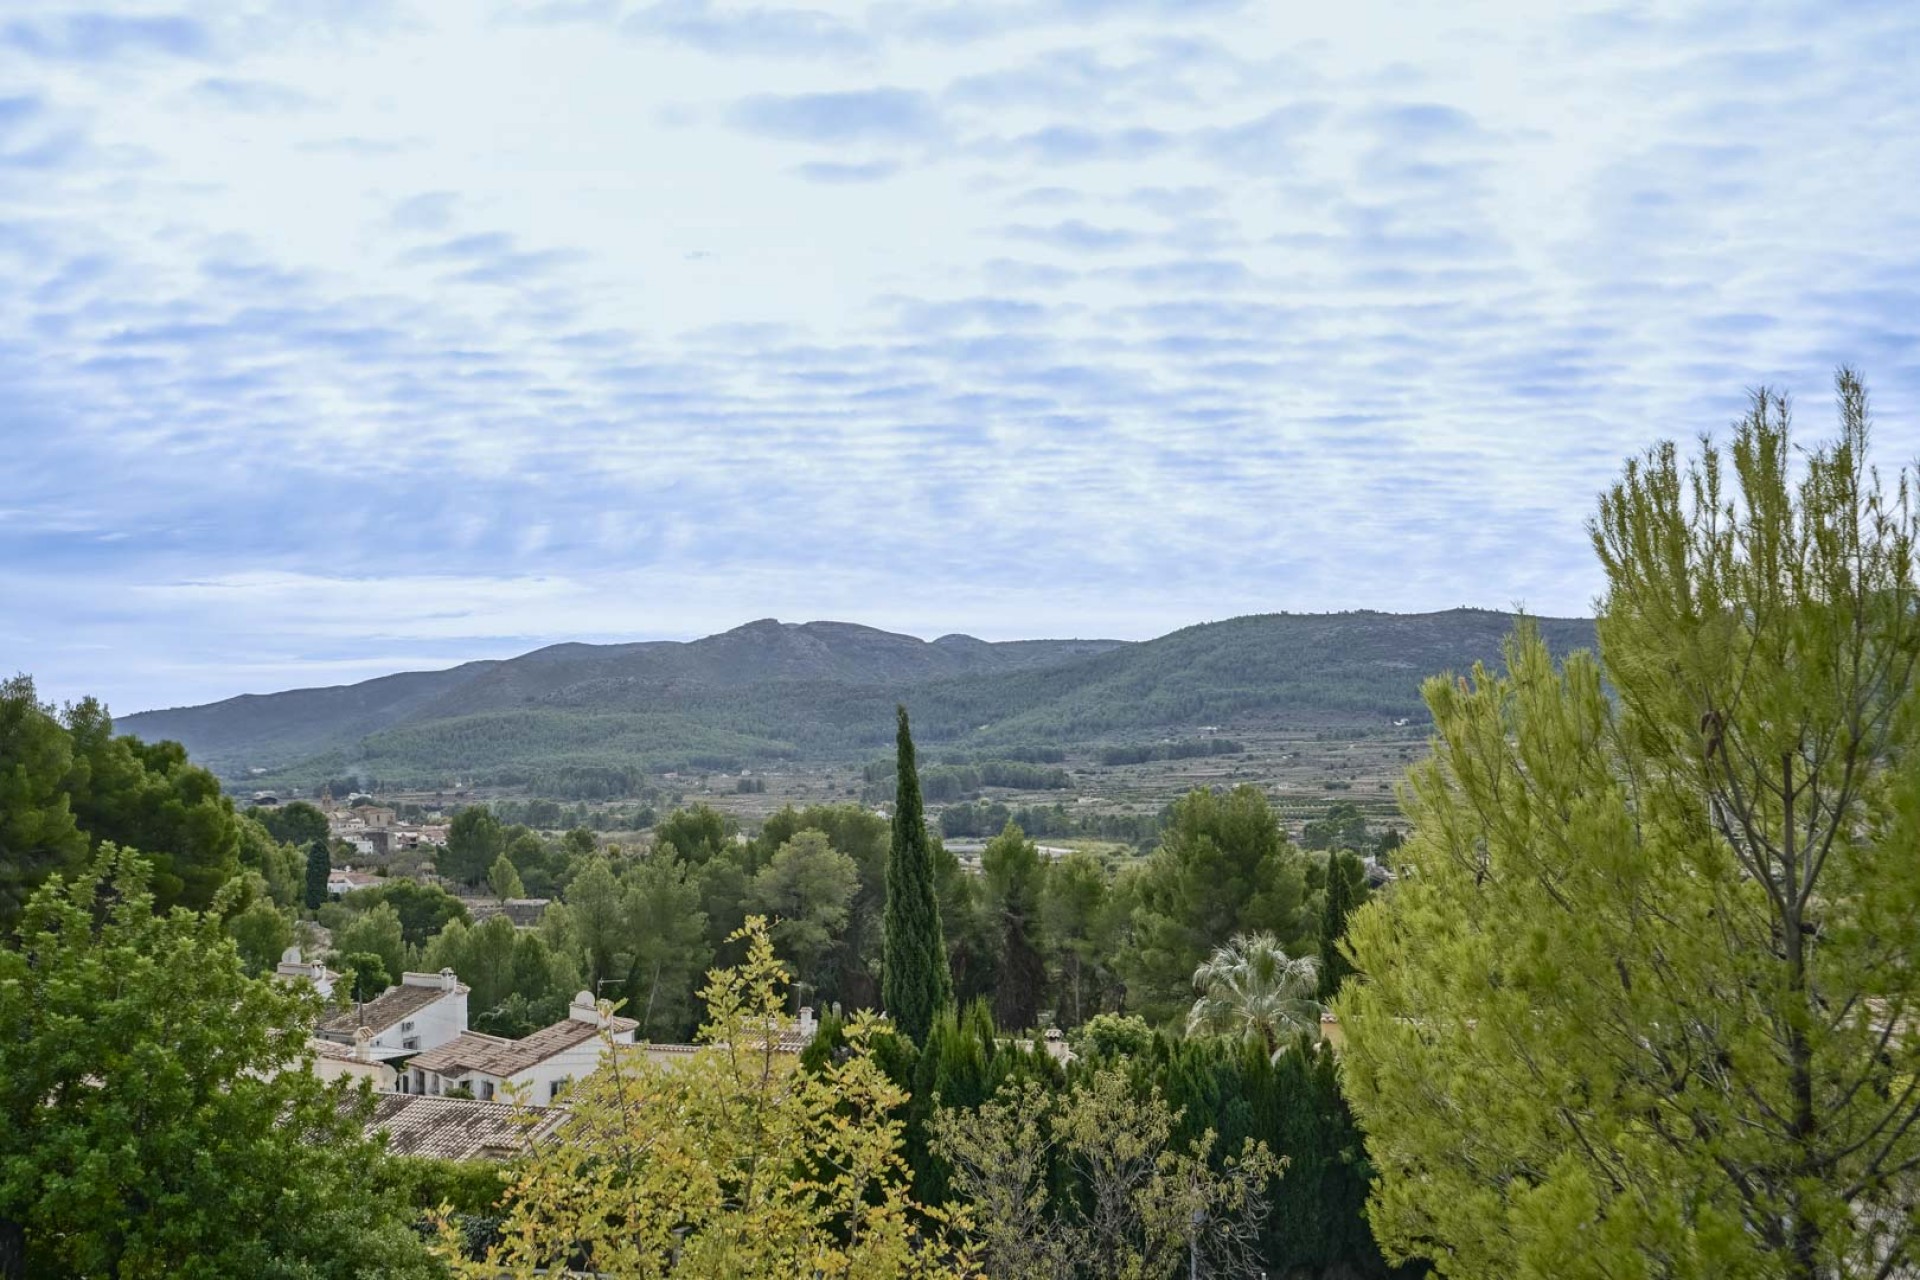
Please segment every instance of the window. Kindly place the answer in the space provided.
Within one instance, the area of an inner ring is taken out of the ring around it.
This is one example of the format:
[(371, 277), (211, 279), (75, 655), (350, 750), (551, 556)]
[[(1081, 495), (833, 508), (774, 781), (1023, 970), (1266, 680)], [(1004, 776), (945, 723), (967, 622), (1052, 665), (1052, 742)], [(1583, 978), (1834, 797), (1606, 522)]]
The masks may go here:
[(479, 1086), (479, 1100), (490, 1101), (494, 1098), (494, 1084), (490, 1081), (482, 1081)]
[(556, 1101), (570, 1083), (570, 1077), (562, 1077), (550, 1083), (549, 1102)]
[(418, 1036), (408, 1036), (403, 1039), (403, 1050), (414, 1051), (420, 1049), (420, 1042)]

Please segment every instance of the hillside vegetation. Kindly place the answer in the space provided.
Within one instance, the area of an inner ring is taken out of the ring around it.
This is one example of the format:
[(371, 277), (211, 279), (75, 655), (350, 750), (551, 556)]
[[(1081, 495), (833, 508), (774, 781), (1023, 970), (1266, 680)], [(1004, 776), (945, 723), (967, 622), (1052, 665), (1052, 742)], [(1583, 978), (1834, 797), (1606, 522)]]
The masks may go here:
[[(348, 772), (400, 784), (437, 785), (453, 779), (568, 795), (623, 795), (646, 772), (683, 768), (733, 768), (780, 760), (857, 759), (884, 747), (894, 702), (909, 701), (923, 742), (1004, 755), (1029, 746), (1152, 742), (1199, 729), (1287, 721), (1353, 728), (1424, 716), (1418, 688), (1425, 675), (1495, 660), (1514, 619), (1505, 613), (1464, 609), (1432, 614), (1257, 615), (1195, 626), (1143, 643), (1085, 640), (990, 643), (959, 635), (930, 642), (850, 624), (756, 622), (700, 641), (601, 646), (570, 644), (433, 673), (409, 673), (339, 688), (303, 690), (125, 717), (123, 726), (142, 737), (177, 739), (222, 775), (302, 782)], [(1592, 624), (1585, 620), (1543, 620), (1541, 629), (1556, 653), (1592, 646)]]

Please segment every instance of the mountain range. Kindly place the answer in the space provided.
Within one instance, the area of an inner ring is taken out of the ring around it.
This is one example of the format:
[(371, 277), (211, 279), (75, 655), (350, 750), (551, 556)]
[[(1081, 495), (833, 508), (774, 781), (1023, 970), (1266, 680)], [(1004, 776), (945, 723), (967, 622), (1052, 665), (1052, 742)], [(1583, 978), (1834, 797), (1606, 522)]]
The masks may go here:
[[(126, 716), (119, 726), (146, 739), (175, 739), (221, 776), (295, 783), (342, 775), (376, 779), (389, 786), (522, 785), (561, 795), (624, 794), (647, 772), (678, 768), (734, 769), (779, 760), (851, 759), (883, 752), (891, 740), (893, 703), (909, 704), (920, 743), (988, 755), (1017, 755), (1021, 748), (1137, 741), (1219, 727), (1286, 724), (1360, 728), (1424, 714), (1418, 691), (1426, 676), (1495, 660), (1515, 618), (1502, 612), (1458, 609), (1439, 613), (1266, 614), (1189, 627), (1149, 641), (1033, 640), (994, 643), (956, 634), (930, 641), (849, 623), (758, 621), (696, 641), (555, 645), (506, 660), (473, 662), (441, 671), (401, 673), (346, 686), (295, 690)], [(1555, 652), (1593, 645), (1590, 619), (1537, 619)]]

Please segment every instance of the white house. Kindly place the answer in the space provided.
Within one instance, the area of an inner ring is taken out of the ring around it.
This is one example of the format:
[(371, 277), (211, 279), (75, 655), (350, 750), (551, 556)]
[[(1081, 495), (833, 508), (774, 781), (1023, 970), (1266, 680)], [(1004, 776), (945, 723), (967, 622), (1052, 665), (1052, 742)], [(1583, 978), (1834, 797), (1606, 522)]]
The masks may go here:
[[(371, 887), (381, 883), (381, 877), (367, 872), (358, 872), (349, 867), (330, 869), (328, 880), (328, 891), (331, 896), (337, 897), (356, 889)], [(364, 851), (370, 854), (372, 849), (369, 843)]]
[(310, 1070), (323, 1081), (344, 1077), (368, 1080), (376, 1091), (390, 1091), (396, 1087), (397, 1073), (393, 1067), (376, 1059), (369, 1047), (371, 1037), (363, 1027), (352, 1048), (317, 1036), (309, 1038), (308, 1049), (312, 1056)]
[(276, 969), (276, 977), (291, 982), (309, 982), (323, 999), (331, 1000), (337, 982), (341, 976), (327, 968), (324, 963), (317, 961), (303, 961), (301, 949), (297, 945), (286, 949)]
[(365, 1028), (368, 1051), (373, 1058), (382, 1060), (433, 1049), (446, 1044), (467, 1033), (469, 988), (459, 982), (450, 968), (434, 974), (408, 972), (403, 974), (400, 985), (390, 988), (375, 1000), (348, 1008), (318, 1025), (317, 1036), (322, 1039), (349, 1046), (359, 1043), (359, 1032)]
[(615, 1044), (632, 1044), (637, 1022), (601, 1011), (590, 993), (581, 990), (573, 999), (567, 1018), (518, 1041), (469, 1031), (410, 1060), (400, 1087), (408, 1093), (442, 1096), (450, 1089), (465, 1087), (476, 1100), (489, 1101), (508, 1096), (506, 1089), (512, 1085), (519, 1100), (532, 1104), (549, 1104), (561, 1095), (568, 1083), (591, 1073), (600, 1063), (607, 1046), (603, 1031)]

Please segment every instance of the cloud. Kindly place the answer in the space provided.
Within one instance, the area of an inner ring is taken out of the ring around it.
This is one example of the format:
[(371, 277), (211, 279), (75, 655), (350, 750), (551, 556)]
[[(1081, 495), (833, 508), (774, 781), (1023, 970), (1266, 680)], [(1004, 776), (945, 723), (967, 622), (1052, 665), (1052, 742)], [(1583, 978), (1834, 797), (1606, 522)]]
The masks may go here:
[(622, 28), (630, 34), (664, 39), (720, 56), (750, 55), (786, 58), (805, 57), (843, 58), (863, 54), (871, 48), (871, 40), (863, 31), (828, 14), (808, 9), (755, 6), (717, 6), (704, 0), (667, 0), (640, 9), (623, 20)]
[(921, 142), (933, 140), (942, 131), (939, 116), (926, 93), (892, 86), (861, 90), (789, 95), (759, 94), (739, 101), (728, 112), (729, 123), (744, 132), (772, 139), (830, 145), (858, 142)]
[(0, 99), (1, 592), (8, 663), (43, 674), (52, 697), (102, 691), (125, 709), (521, 650), (546, 640), (696, 634), (769, 613), (1005, 634), (1140, 633), (1255, 609), (1530, 604), (1549, 613), (1586, 608), (1596, 581), (1579, 520), (1621, 459), (1660, 437), (1723, 427), (1756, 381), (1797, 389), (1811, 436), (1832, 360), (1865, 364), (1889, 449), (1920, 410), (1919, 109), (1899, 72), (1920, 20), (1897, 5), (1834, 20), (1791, 5), (1724, 20), (1688, 4), (1599, 30), (1544, 6), (1488, 24), (1373, 5), (1282, 23), (1254, 5), (1011, 3), (949, 9), (600, 3), (525, 20), (426, 5), (388, 23), (331, 5), (182, 9), (205, 28), (185, 42), (72, 28), (56, 3), (0, 18), (0, 60), (18, 75)]
[(57, 61), (96, 63), (144, 53), (191, 59), (210, 57), (213, 43), (204, 25), (183, 15), (137, 16), (98, 12), (85, 12), (36, 20), (17, 20), (0, 27), (0, 43), (34, 57)]
[(1176, 144), (1174, 136), (1163, 130), (1150, 126), (1107, 128), (1054, 124), (1002, 140), (993, 140), (976, 144), (976, 149), (984, 154), (1024, 156), (1042, 164), (1072, 164), (1105, 161), (1141, 161), (1168, 150)]
[(816, 161), (804, 163), (796, 167), (795, 172), (808, 181), (831, 185), (863, 184), (883, 181), (899, 171), (899, 163), (891, 161), (873, 161), (857, 163), (829, 162)]
[(1291, 168), (1308, 138), (1328, 114), (1328, 108), (1322, 103), (1297, 103), (1274, 109), (1252, 119), (1228, 126), (1205, 127), (1195, 132), (1194, 141), (1199, 153), (1233, 169), (1264, 173), (1282, 172)]
[(390, 216), (391, 223), (396, 227), (409, 230), (442, 230), (450, 224), (457, 197), (455, 193), (446, 191), (422, 192), (400, 201), (393, 206)]
[(194, 95), (207, 105), (221, 109), (252, 113), (287, 113), (303, 110), (317, 105), (314, 99), (301, 91), (269, 81), (223, 77), (212, 77), (199, 82), (193, 89)]
[(1137, 231), (1124, 228), (1094, 225), (1080, 219), (1068, 219), (1049, 225), (1016, 224), (1005, 228), (1003, 234), (1009, 239), (1034, 243), (1077, 252), (1109, 252), (1132, 247), (1142, 243), (1146, 237)]

